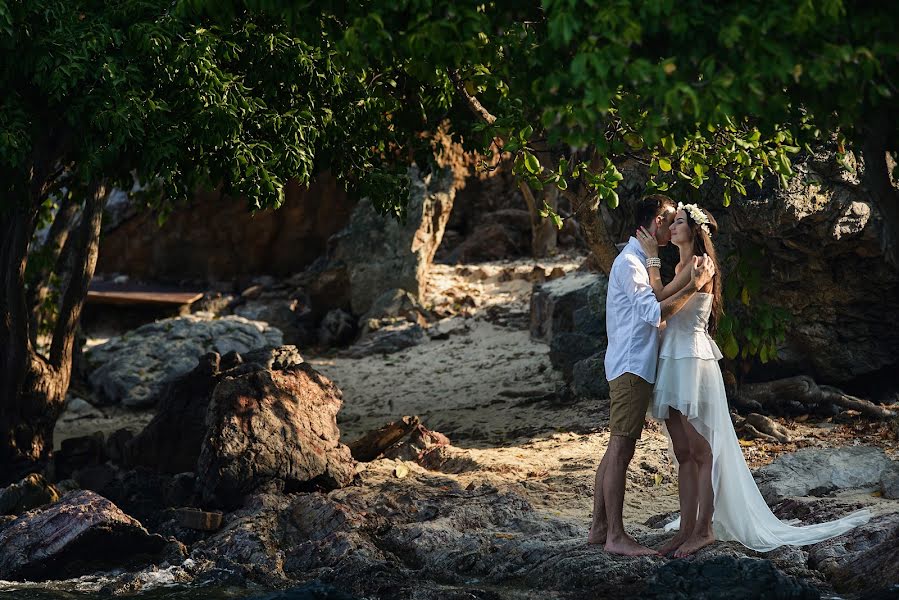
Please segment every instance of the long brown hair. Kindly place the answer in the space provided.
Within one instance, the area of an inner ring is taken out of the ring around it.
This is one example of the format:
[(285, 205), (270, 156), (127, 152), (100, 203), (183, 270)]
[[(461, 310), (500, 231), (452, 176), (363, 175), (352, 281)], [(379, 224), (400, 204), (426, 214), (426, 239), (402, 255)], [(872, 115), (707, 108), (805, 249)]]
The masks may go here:
[(712, 282), (712, 291), (713, 297), (712, 308), (708, 326), (709, 332), (713, 337), (716, 333), (718, 324), (723, 313), (722, 300), (722, 275), (717, 255), (711, 236), (717, 234), (718, 228), (717, 222), (711, 214), (704, 209), (700, 208), (709, 221), (708, 225), (709, 233), (704, 230), (701, 225), (694, 221), (689, 211), (685, 210), (686, 220), (691, 229), (693, 236), (693, 254), (697, 256), (707, 255), (711, 260), (715, 270)]

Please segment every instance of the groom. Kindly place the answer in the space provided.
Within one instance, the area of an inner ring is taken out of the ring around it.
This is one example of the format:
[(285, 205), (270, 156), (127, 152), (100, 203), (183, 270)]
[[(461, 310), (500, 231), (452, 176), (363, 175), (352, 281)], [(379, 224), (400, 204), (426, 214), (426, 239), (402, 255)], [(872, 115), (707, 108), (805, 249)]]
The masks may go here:
[[(640, 439), (646, 412), (651, 401), (659, 346), (659, 328), (662, 322), (681, 309), (696, 291), (700, 290), (715, 274), (712, 265), (701, 258), (694, 259), (691, 281), (683, 289), (661, 302), (657, 301), (651, 286), (646, 263), (647, 257), (636, 238), (632, 236), (612, 265), (609, 277), (606, 305), (608, 345), (605, 357), (605, 370), (610, 387), (610, 442), (596, 473), (593, 518), (588, 539), (589, 544), (604, 544), (605, 550), (612, 553), (633, 556), (657, 554), (654, 550), (641, 545), (625, 532), (622, 517), (626, 472), (634, 453), (636, 440)], [(658, 194), (645, 197), (638, 202), (635, 212), (636, 228), (645, 227), (662, 247), (670, 241), (669, 227), (675, 219), (676, 205), (668, 196)]]

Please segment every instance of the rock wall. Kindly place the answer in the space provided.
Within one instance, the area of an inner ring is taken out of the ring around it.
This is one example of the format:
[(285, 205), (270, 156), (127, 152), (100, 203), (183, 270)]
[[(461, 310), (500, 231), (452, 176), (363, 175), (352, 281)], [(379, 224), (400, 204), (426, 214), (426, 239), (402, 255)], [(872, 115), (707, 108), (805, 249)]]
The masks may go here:
[(266, 210), (251, 214), (244, 199), (223, 197), (216, 191), (199, 192), (189, 206), (174, 212), (160, 228), (155, 215), (144, 210), (129, 217), (110, 215), (107, 222), (114, 226), (103, 233), (97, 269), (98, 273), (124, 273), (136, 278), (155, 280), (175, 280), (188, 279), (213, 281), (260, 274), (285, 275), (299, 271), (324, 252), (329, 237), (347, 224), (354, 203), (335, 179), (322, 173), (307, 190), (291, 180), (287, 187), (285, 203), (279, 210)]
[[(887, 263), (881, 249), (881, 218), (876, 206), (859, 185), (861, 168), (841, 169), (834, 155), (823, 152), (794, 159), (795, 175), (784, 190), (771, 180), (763, 188), (748, 186), (748, 197), (735, 199), (730, 208), (723, 208), (721, 192), (712, 186), (700, 195), (690, 188), (676, 189), (669, 194), (677, 201), (696, 202), (713, 213), (720, 226), (715, 241), (727, 278), (735, 263), (727, 255), (750, 246), (761, 247), (764, 252), (760, 295), (754, 299), (785, 309), (790, 313), (786, 340), (780, 347), (776, 361), (753, 366), (752, 378), (765, 379), (803, 373), (829, 384), (860, 383), (860, 378), (879, 371), (884, 373), (899, 362), (899, 322), (891, 318), (899, 297), (899, 269)], [(619, 166), (626, 179), (621, 182), (621, 206), (613, 211), (602, 208), (608, 228), (617, 241), (624, 241), (633, 231), (633, 204), (643, 193), (646, 168), (632, 160)], [(676, 249), (671, 246), (662, 253), (676, 262)]]

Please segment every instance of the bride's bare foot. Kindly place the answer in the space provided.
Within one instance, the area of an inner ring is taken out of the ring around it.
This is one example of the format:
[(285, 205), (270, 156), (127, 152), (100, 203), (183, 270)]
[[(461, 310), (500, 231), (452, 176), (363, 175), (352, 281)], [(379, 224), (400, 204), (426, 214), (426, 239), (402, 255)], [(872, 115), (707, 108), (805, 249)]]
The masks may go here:
[(610, 553), (628, 556), (644, 556), (659, 555), (656, 551), (640, 544), (630, 536), (625, 535), (620, 538), (612, 540), (612, 539), (607, 540), (604, 549)]
[(675, 558), (683, 558), (692, 555), (702, 548), (714, 542), (715, 540), (714, 536), (710, 533), (704, 534), (697, 534), (693, 533), (683, 544), (679, 546), (675, 553)]
[(594, 528), (592, 526), (589, 532), (587, 541), (588, 545), (596, 545), (603, 544), (606, 542), (607, 532), (606, 527), (600, 527)]
[(667, 555), (681, 546), (690, 537), (687, 533), (679, 530), (672, 538), (659, 549), (659, 554), (664, 556)]

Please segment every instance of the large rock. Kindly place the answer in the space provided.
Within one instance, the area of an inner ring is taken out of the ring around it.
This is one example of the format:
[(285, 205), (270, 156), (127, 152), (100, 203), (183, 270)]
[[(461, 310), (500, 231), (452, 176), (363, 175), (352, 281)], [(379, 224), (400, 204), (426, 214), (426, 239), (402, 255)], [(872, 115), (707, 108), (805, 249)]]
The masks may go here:
[[(857, 592), (864, 591), (869, 593), (879, 590), (892, 588), (894, 594), (899, 584), (899, 513), (894, 512), (873, 519), (865, 525), (854, 529), (841, 536), (819, 543), (809, 549), (809, 566), (825, 573), (836, 589), (842, 592)], [(886, 595), (882, 597), (896, 597)]]
[[(586, 525), (541, 511), (515, 492), (501, 491), (487, 484), (460, 487), (456, 482), (412, 466), (400, 484), (395, 475), (402, 462), (375, 460), (362, 475), (364, 485), (347, 487), (327, 494), (297, 494), (287, 499), (247, 500), (256, 507), (240, 510), (222, 530), (196, 546), (193, 555), (248, 574), (252, 578), (276, 576), (285, 579), (319, 577), (354, 596), (372, 598), (460, 599), (465, 598), (518, 598), (528, 600), (547, 598), (638, 598), (647, 594), (671, 592), (666, 598), (687, 597), (683, 591), (707, 593), (706, 598), (751, 597), (743, 588), (780, 598), (816, 597), (807, 585), (788, 578), (774, 561), (752, 560), (736, 545), (717, 543), (689, 561), (669, 561), (659, 557), (620, 557), (585, 544)], [(656, 547), (671, 534), (628, 528), (642, 542)], [(653, 573), (675, 587), (646, 585)]]
[(17, 515), (28, 510), (57, 501), (60, 497), (59, 492), (54, 485), (47, 482), (42, 474), (30, 474), (19, 482), (0, 490), (0, 515)]
[(190, 205), (169, 215), (164, 226), (160, 228), (152, 211), (137, 211), (126, 199), (115, 196), (104, 217), (104, 230), (97, 268), (98, 273), (126, 273), (136, 278), (155, 280), (201, 279), (211, 281), (229, 281), (258, 274), (287, 275), (296, 272), (312, 262), (325, 251), (328, 238), (347, 224), (354, 203), (336, 179), (326, 174), (319, 174), (307, 189), (290, 180), (285, 190), (285, 201), (280, 209), (250, 212), (245, 199), (222, 198), (220, 191), (198, 192)]
[(605, 351), (603, 350), (590, 357), (574, 363), (572, 370), (571, 390), (577, 398), (609, 398), (610, 390), (604, 367)]
[(151, 406), (155, 402), (167, 383), (195, 368), (200, 357), (209, 352), (224, 354), (233, 351), (244, 353), (250, 350), (270, 346), (280, 346), (283, 342), (281, 332), (265, 323), (252, 321), (236, 316), (212, 319), (189, 315), (150, 323), (90, 349), (86, 354), (90, 370), (89, 381), (101, 397), (107, 402), (133, 407)]
[(520, 256), (528, 252), (530, 245), (530, 231), (522, 232), (504, 222), (483, 223), (475, 228), (463, 242), (457, 246), (447, 259), (448, 262), (463, 263), (485, 261), (495, 261)]
[(294, 346), (283, 346), (274, 348), (264, 348), (242, 354), (231, 353), (222, 357), (215, 353), (210, 353), (201, 357), (198, 366), (169, 385), (161, 397), (156, 415), (138, 435), (125, 444), (125, 462), (130, 466), (146, 466), (161, 472), (174, 474), (195, 471), (206, 431), (206, 415), (212, 392), (223, 377), (261, 369), (279, 370), (304, 362)]
[(150, 535), (139, 522), (120, 511), (113, 503), (90, 491), (68, 492), (58, 503), (26, 513), (0, 530), (0, 580), (30, 580), (63, 579), (114, 566), (120, 567), (148, 562), (158, 555), (168, 543), (160, 535)]
[(893, 471), (895, 464), (880, 449), (866, 446), (823, 449), (805, 448), (779, 456), (774, 462), (757, 470), (755, 476), (761, 492), (769, 504), (786, 497), (805, 496), (811, 493), (822, 493), (845, 488), (879, 488), (883, 477)]
[(607, 344), (605, 314), (607, 279), (604, 275), (584, 272), (572, 272), (560, 278), (544, 283), (535, 284), (531, 298), (530, 329), (532, 339), (544, 341), (550, 345), (549, 357), (553, 366), (562, 372), (567, 382), (572, 383), (572, 392), (578, 396), (603, 397), (608, 394), (604, 371), (598, 357), (605, 349)]
[(454, 179), (447, 170), (439, 170), (423, 177), (414, 165), (409, 171), (411, 185), (405, 225), (390, 216), (377, 214), (369, 198), (361, 200), (352, 215), (348, 226), (332, 238), (328, 255), (329, 265), (344, 265), (349, 288), (350, 308), (354, 314), (361, 315), (367, 312), (376, 298), (386, 291), (396, 288), (407, 290), (418, 298), (422, 298), (429, 270), (451, 211), (455, 194)]
[(651, 576), (641, 597), (654, 600), (753, 600), (759, 598), (767, 598), (781, 600), (816, 600), (821, 598), (821, 592), (810, 585), (787, 575), (778, 570), (771, 561), (745, 557), (719, 556), (707, 561), (677, 560), (664, 564)]
[(536, 284), (531, 295), (531, 317), (530, 330), (532, 339), (550, 343), (555, 334), (575, 332), (575, 312), (587, 308), (584, 312), (580, 313), (579, 325), (589, 324), (589, 331), (581, 332), (605, 336), (605, 294), (608, 280), (605, 276), (593, 273), (574, 271), (560, 278), (548, 282)]
[(346, 446), (340, 443), (336, 415), (342, 403), (340, 389), (306, 363), (274, 371), (262, 369), (223, 378), (213, 391), (206, 417), (206, 430), (197, 466), (198, 486), (205, 502), (236, 506), (245, 495), (270, 482), (283, 483), (285, 490), (309, 489), (317, 487), (331, 489), (349, 484), (354, 475), (354, 463)]

